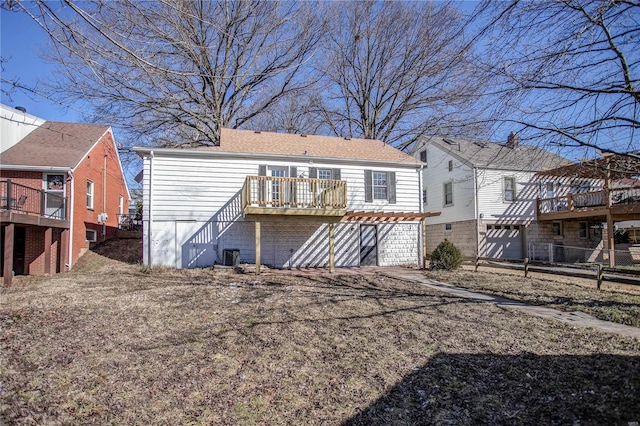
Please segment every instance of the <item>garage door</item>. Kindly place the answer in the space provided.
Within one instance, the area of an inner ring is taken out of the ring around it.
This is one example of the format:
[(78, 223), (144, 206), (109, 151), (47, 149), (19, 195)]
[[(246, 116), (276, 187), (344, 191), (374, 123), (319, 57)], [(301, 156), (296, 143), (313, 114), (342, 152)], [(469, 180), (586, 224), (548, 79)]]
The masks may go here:
[(486, 244), (485, 257), (513, 259), (522, 259), (522, 235), (523, 227), (516, 225), (487, 225), (486, 240)]

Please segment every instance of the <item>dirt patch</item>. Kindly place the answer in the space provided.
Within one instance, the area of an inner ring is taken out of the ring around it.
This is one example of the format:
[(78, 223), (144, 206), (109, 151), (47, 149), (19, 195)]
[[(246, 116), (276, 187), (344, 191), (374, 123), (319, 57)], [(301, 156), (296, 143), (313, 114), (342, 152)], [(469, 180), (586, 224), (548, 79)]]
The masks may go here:
[(640, 326), (640, 289), (629, 286), (608, 286), (601, 290), (597, 290), (594, 280), (575, 279), (568, 277), (557, 277), (547, 274), (537, 274), (532, 277), (524, 278), (522, 273), (510, 273), (502, 269), (486, 270), (482, 269), (477, 272), (462, 269), (454, 272), (430, 271), (424, 273), (426, 277), (483, 293), (507, 298), (529, 304), (547, 307), (569, 312), (576, 311), (581, 311), (600, 319), (628, 325)]
[(238, 275), (229, 270), (198, 270), (150, 269), (87, 253), (85, 269), (49, 277), (30, 286), (0, 289), (0, 345), (2, 356), (0, 399), (0, 424), (159, 424), (511, 424), (626, 424), (640, 419), (640, 341), (513, 312), (494, 305), (463, 300), (418, 285), (373, 274), (304, 276), (269, 273), (260, 276)]

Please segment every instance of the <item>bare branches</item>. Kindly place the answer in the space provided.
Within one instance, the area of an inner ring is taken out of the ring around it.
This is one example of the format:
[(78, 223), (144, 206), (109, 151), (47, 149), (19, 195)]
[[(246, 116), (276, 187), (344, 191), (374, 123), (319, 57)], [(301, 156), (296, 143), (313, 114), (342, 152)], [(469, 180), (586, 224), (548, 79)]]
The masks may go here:
[(34, 10), (31, 3), (16, 3), (31, 15), (52, 35), (58, 49), (49, 58), (60, 65), (59, 79), (51, 81), (49, 90), (69, 102), (80, 101), (91, 107), (95, 116), (128, 130), (137, 136), (162, 144), (218, 144), (220, 127), (238, 127), (265, 113), (282, 98), (308, 87), (310, 81), (302, 75), (303, 65), (313, 57), (322, 34), (322, 23), (312, 11), (313, 3), (277, 3), (253, 1), (214, 2), (206, 1), (171, 1), (145, 2), (97, 0), (90, 2), (64, 1), (64, 7), (38, 0)]
[(542, 138), (545, 142), (570, 147), (581, 147), (615, 153), (639, 152), (640, 146), (640, 93), (637, 88), (640, 81), (640, 52), (638, 48), (640, 7), (638, 2), (609, 2), (549, 1), (496, 3), (486, 1), (478, 11), (492, 17), (499, 16), (483, 32), (487, 49), (480, 66), (493, 76), (494, 95), (498, 97), (500, 108), (495, 116), (498, 123), (508, 124), (519, 123), (523, 139)]
[(438, 125), (447, 120), (452, 124), (457, 113), (470, 102), (477, 93), (481, 78), (475, 78), (470, 58), (469, 43), (465, 40), (463, 30), (464, 22), (460, 12), (446, 4), (360, 1), (332, 4), (331, 13), (332, 26), (328, 36), (326, 61), (323, 65), (327, 82), (327, 96), (324, 102), (324, 114), (338, 135), (385, 140), (402, 148), (409, 145), (423, 132), (442, 133), (444, 129)]

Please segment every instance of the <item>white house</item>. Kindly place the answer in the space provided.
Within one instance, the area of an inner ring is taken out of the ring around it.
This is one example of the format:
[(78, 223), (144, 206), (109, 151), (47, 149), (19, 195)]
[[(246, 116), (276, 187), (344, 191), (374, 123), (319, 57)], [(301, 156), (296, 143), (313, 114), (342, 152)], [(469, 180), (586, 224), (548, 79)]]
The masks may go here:
[(422, 176), (424, 185), (422, 195), (423, 209), (443, 212), (439, 215), (426, 219), (427, 251), (431, 252), (445, 238), (454, 243), (465, 257), (525, 258), (526, 240), (525, 228), (536, 219), (536, 201), (540, 193), (540, 185), (534, 178), (535, 172), (557, 167), (569, 161), (537, 147), (519, 144), (517, 135), (512, 134), (506, 144), (472, 141), (425, 136), (418, 140), (413, 151), (413, 156), (424, 164)]
[(134, 148), (144, 161), (143, 180), (143, 217), (144, 263), (152, 266), (161, 265), (183, 268), (211, 266), (215, 264), (254, 263), (280, 268), (419, 264), (422, 259), (421, 221), (430, 214), (424, 213), (420, 204), (421, 182), (420, 176), (421, 162), (380, 141), (222, 129), (220, 145), (192, 149)]

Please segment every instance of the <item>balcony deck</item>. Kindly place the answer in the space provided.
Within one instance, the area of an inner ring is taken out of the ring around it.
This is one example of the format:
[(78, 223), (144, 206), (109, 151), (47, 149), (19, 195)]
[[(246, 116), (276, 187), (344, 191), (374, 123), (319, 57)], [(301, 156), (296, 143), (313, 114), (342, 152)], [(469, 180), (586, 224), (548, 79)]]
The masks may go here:
[(327, 220), (339, 220), (346, 214), (347, 200), (347, 181), (303, 178), (275, 177), (263, 176), (247, 176), (242, 191), (242, 208), (244, 216), (266, 216), (270, 217), (285, 216), (289, 217), (294, 216)]
[(0, 181), (0, 221), (3, 223), (11, 223), (59, 228), (68, 228), (70, 226), (66, 211), (67, 203), (67, 198), (56, 194), (48, 193), (42, 190), (33, 188), (11, 182), (9, 179)]
[(627, 188), (618, 188), (591, 192), (571, 194), (564, 196), (537, 200), (538, 221), (550, 220), (573, 219), (592, 217), (604, 217), (610, 213), (614, 220), (629, 220), (640, 219), (640, 187), (631, 187)]

